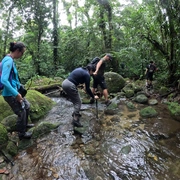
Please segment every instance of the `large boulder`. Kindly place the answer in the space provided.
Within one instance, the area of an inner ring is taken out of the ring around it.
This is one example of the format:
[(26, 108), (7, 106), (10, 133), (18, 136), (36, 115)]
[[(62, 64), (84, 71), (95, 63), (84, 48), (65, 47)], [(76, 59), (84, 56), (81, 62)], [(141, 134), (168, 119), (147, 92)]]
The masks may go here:
[(123, 77), (117, 73), (113, 72), (107, 72), (104, 74), (108, 89), (108, 92), (111, 93), (116, 93), (120, 91), (121, 91), (121, 90), (125, 85), (125, 81)]
[(53, 101), (48, 97), (35, 90), (29, 90), (26, 96), (27, 100), (31, 103), (30, 112), (30, 117), (31, 121), (33, 121), (38, 120), (46, 115), (55, 103), (54, 101)]

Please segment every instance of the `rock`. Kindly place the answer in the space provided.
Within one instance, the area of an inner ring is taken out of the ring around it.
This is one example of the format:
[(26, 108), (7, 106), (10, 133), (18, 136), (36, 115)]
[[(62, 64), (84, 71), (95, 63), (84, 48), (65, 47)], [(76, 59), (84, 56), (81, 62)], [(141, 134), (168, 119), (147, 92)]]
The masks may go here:
[(143, 94), (139, 94), (141, 95), (137, 95), (135, 99), (136, 102), (139, 103), (144, 104), (148, 102), (148, 98)]
[(141, 111), (139, 112), (142, 117), (148, 117), (146, 118), (152, 117), (156, 117), (158, 113), (157, 113), (155, 109), (149, 106), (150, 107), (147, 107), (143, 109), (139, 110)]
[(123, 77), (117, 73), (113, 72), (107, 72), (104, 74), (107, 85), (109, 93), (116, 93), (120, 91), (124, 86), (125, 85), (125, 81)]

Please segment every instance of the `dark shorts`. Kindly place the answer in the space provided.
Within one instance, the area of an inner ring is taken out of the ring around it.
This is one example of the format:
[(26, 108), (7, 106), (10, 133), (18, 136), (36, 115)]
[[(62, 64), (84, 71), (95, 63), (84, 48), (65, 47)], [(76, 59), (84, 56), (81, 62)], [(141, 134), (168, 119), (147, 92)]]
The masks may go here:
[(147, 73), (146, 75), (146, 79), (152, 81), (153, 79), (153, 73)]
[(100, 76), (96, 75), (97, 76), (93, 76), (93, 88), (97, 88), (99, 84), (99, 86), (104, 90), (105, 89), (107, 89), (107, 87), (104, 76)]

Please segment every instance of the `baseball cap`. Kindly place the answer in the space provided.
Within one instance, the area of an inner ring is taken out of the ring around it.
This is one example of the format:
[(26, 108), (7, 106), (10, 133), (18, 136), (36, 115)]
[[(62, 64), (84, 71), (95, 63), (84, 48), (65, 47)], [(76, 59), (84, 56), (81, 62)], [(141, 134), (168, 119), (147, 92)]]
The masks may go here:
[(110, 61), (112, 61), (112, 55), (110, 54), (106, 54), (106, 56), (108, 56)]

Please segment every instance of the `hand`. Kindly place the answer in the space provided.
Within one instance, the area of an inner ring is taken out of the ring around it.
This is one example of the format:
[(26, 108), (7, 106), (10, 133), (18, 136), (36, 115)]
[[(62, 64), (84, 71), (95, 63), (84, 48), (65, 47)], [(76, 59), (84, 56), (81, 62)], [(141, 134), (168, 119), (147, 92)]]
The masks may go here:
[(19, 102), (23, 101), (23, 99), (20, 93), (16, 96), (16, 100)]
[(96, 94), (94, 97), (95, 99), (99, 99), (99, 98)]
[(93, 74), (93, 75), (97, 75), (97, 74), (96, 70)]

